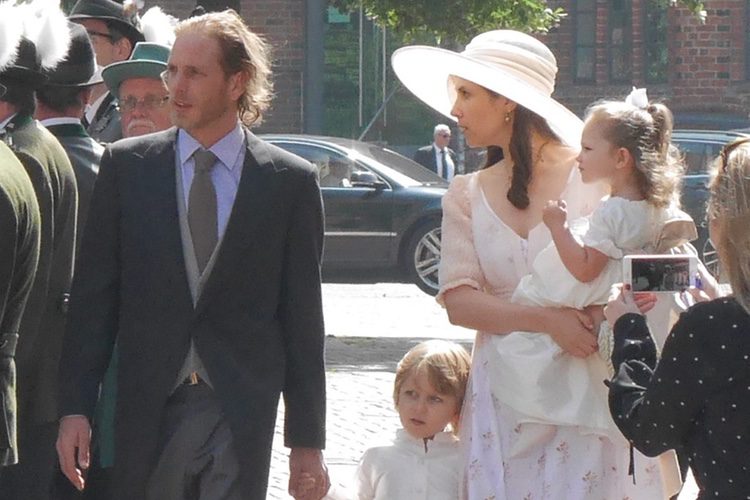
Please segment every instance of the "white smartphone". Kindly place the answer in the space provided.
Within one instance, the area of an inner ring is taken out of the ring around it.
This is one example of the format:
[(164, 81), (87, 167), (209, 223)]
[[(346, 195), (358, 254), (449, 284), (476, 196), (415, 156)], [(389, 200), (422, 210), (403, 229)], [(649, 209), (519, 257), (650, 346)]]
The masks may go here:
[(692, 286), (696, 286), (696, 278), (698, 267), (697, 257), (692, 255), (628, 255), (623, 258), (623, 282), (630, 285), (633, 292), (664, 292), (668, 293), (681, 292)]

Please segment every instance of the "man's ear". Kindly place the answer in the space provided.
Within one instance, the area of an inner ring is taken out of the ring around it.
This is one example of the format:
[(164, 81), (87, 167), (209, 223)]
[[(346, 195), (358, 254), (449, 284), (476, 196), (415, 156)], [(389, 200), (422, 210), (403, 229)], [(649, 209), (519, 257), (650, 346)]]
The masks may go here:
[(229, 76), (229, 91), (230, 95), (234, 100), (238, 100), (246, 90), (249, 77), (245, 71), (241, 71)]
[(115, 52), (118, 58), (118, 62), (123, 61), (129, 59), (131, 54), (134, 47), (133, 43), (126, 37), (122, 37), (114, 43)]

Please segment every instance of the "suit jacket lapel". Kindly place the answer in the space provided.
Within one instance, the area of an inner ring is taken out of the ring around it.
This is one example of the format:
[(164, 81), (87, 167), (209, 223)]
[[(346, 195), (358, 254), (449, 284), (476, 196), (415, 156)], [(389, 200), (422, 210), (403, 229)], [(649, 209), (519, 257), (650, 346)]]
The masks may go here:
[(245, 130), (246, 147), (243, 168), (237, 193), (222, 241), (217, 253), (214, 257), (213, 269), (205, 282), (196, 307), (198, 313), (212, 297), (223, 289), (222, 284), (227, 276), (235, 272), (236, 263), (245, 258), (249, 258), (246, 249), (258, 236), (257, 226), (263, 217), (267, 217), (273, 191), (270, 187), (272, 177), (276, 171), (276, 167), (269, 155), (265, 144), (249, 131)]
[(177, 277), (175, 285), (179, 286), (176, 292), (185, 294), (184, 298), (192, 303), (184, 262), (184, 258), (177, 205), (175, 143), (177, 130), (173, 128), (158, 138), (143, 154), (143, 170), (135, 174), (141, 176), (144, 190), (148, 195), (144, 198), (148, 206), (146, 210), (149, 220), (144, 222), (144, 228), (150, 228), (144, 236), (159, 252), (159, 256), (164, 275)]

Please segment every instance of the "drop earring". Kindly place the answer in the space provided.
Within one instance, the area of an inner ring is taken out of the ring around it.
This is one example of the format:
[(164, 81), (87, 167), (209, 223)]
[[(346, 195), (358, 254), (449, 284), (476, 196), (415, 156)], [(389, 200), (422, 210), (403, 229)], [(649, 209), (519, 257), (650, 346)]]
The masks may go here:
[(512, 117), (511, 112), (506, 112), (504, 119), (505, 123), (510, 123)]

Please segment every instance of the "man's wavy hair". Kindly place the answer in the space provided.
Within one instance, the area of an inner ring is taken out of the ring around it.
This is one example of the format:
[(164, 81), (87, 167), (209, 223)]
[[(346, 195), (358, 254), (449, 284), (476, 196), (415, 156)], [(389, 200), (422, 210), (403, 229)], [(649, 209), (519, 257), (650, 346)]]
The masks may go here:
[(248, 126), (259, 124), (273, 97), (273, 87), (271, 79), (270, 48), (261, 37), (250, 30), (240, 16), (232, 8), (221, 12), (213, 12), (187, 19), (179, 23), (175, 29), (176, 36), (189, 32), (199, 32), (212, 37), (218, 41), (222, 55), (221, 64), (227, 76), (242, 72), (247, 75), (247, 85), (238, 102), (238, 111), (241, 121)]

